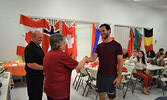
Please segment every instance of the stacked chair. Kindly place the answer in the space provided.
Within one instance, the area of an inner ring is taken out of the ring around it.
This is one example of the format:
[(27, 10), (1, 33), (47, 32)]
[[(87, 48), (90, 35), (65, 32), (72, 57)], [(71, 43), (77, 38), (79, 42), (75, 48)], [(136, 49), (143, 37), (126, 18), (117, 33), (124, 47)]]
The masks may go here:
[[(89, 78), (85, 87), (82, 95), (84, 96), (84, 94), (87, 98), (87, 96), (90, 91), (90, 89), (92, 89), (96, 91), (97, 88), (96, 87), (97, 71), (98, 70), (94, 68), (90, 68), (86, 70), (89, 77)], [(96, 100), (97, 100), (98, 96), (97, 92), (96, 95)], [(86, 91), (86, 90), (87, 90), (88, 91)], [(86, 93), (86, 96), (85, 94)]]
[[(125, 99), (126, 94), (129, 88), (130, 87), (131, 87), (132, 93), (133, 95), (134, 91), (134, 87), (133, 80), (132, 79), (134, 70), (134, 66), (125, 65), (128, 72), (127, 73), (129, 74), (125, 74), (125, 79), (122, 79), (120, 85), (119, 84), (118, 89), (121, 89), (123, 92), (123, 99)], [(124, 88), (124, 87), (126, 87), (125, 91)], [(121, 85), (123, 86), (120, 86)]]
[[(81, 68), (78, 74), (77, 74), (74, 80), (73, 85), (75, 85), (74, 88), (77, 92), (78, 91), (79, 87), (83, 87), (84, 89), (83, 82), (86, 82), (86, 84), (89, 78), (87, 71), (86, 73), (86, 68), (82, 68), (82, 70)], [(77, 79), (77, 77), (78, 77), (78, 78)]]

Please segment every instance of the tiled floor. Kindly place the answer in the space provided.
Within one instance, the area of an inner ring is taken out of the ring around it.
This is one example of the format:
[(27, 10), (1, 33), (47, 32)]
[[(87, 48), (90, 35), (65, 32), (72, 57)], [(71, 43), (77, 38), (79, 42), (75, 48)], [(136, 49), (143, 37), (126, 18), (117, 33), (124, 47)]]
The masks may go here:
[[(149, 95), (145, 95), (141, 93), (141, 87), (137, 87), (137, 89), (136, 89), (134, 94), (131, 93), (131, 89), (130, 91), (129, 89), (125, 99), (124, 100), (153, 100), (158, 97), (161, 96), (162, 96), (162, 92), (161, 88), (157, 88), (155, 87), (151, 89), (151, 94)], [(15, 83), (15, 87), (11, 92), (11, 100), (28, 100), (26, 85), (26, 83), (25, 82), (21, 83), (22, 82), (17, 82)], [(89, 92), (88, 97), (82, 96), (82, 93), (83, 89), (81, 88), (80, 87), (78, 91), (74, 90), (74, 88), (71, 84), (71, 92), (70, 96), (71, 100), (95, 100), (95, 96), (93, 92)], [(118, 90), (117, 91), (117, 98), (115, 99), (119, 100), (123, 100), (122, 96), (122, 91)], [(76, 71), (73, 71), (72, 76), (72, 81), (70, 82), (73, 82), (73, 79), (76, 73), (74, 72)], [(45, 93), (44, 92), (43, 99), (43, 100), (47, 100)], [(165, 92), (167, 96), (167, 91), (165, 91)]]

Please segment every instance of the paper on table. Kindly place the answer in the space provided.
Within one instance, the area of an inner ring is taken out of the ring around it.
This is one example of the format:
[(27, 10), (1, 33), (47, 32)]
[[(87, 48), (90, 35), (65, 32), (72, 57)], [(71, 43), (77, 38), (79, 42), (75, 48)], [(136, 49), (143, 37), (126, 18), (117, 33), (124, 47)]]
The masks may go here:
[(22, 62), (23, 63), (18, 63), (19, 65), (22, 64), (26, 64)]
[(9, 66), (17, 66), (17, 64), (9, 64)]

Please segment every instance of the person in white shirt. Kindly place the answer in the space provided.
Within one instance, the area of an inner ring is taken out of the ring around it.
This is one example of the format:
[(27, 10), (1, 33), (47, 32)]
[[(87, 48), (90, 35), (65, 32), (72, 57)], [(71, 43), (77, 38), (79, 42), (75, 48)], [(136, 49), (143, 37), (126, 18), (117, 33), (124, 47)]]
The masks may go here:
[(150, 87), (153, 80), (152, 76), (149, 75), (149, 70), (148, 72), (147, 65), (145, 59), (144, 52), (143, 51), (139, 51), (138, 56), (134, 58), (132, 56), (129, 61), (131, 64), (132, 62), (135, 63), (135, 67), (138, 72), (138, 74), (143, 81), (143, 91), (142, 92), (147, 95), (151, 94), (150, 93), (148, 89), (148, 87)]
[(163, 60), (164, 60), (164, 66), (167, 67), (167, 50), (165, 53), (165, 56)]

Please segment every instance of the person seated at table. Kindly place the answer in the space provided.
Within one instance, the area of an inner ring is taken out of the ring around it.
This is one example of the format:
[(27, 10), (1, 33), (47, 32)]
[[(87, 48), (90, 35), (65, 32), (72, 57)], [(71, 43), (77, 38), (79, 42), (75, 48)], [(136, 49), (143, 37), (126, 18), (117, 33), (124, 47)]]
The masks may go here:
[[(138, 50), (136, 49), (134, 49), (132, 55), (129, 59), (129, 63), (133, 63), (135, 62), (130, 62), (130, 58), (132, 60), (137, 58), (138, 52)], [(134, 70), (133, 75), (137, 75), (136, 70), (135, 72)], [(123, 79), (125, 79), (125, 76), (123, 76)]]
[[(164, 67), (167, 68), (167, 50), (165, 53), (165, 56), (163, 60), (164, 60)], [(167, 74), (164, 74), (164, 77), (167, 77)], [(167, 86), (167, 80), (166, 82), (166, 88)]]
[(147, 95), (151, 94), (150, 93), (148, 89), (148, 87), (150, 87), (153, 80), (152, 76), (149, 75), (149, 70), (148, 72), (147, 65), (145, 59), (144, 52), (143, 51), (139, 51), (139, 53), (137, 57), (133, 59), (130, 59), (129, 62), (131, 62), (135, 63), (135, 67), (138, 72), (138, 74), (143, 81), (143, 89), (142, 93), (146, 94)]
[(129, 55), (127, 49), (123, 49), (123, 61), (128, 60), (129, 59)]
[(165, 55), (161, 55), (159, 59), (157, 59), (157, 65), (163, 67), (165, 62), (164, 59)]
[(156, 58), (157, 59), (159, 59), (161, 55), (164, 55), (164, 50), (165, 49), (161, 48), (160, 48), (158, 53), (157, 51)]
[(156, 57), (154, 50), (150, 50), (148, 51), (147, 52), (147, 59), (146, 57), (147, 63), (153, 64), (156, 64), (155, 58), (156, 60), (155, 55)]
[(167, 67), (167, 50), (165, 53), (164, 60), (163, 58), (164, 62), (164, 67)]
[(156, 59), (155, 60), (157, 66), (157, 60), (161, 57), (159, 56), (164, 55), (164, 49), (162, 48), (160, 48), (156, 55)]
[(132, 59), (136, 58), (138, 54), (138, 50), (136, 49), (134, 49), (131, 57), (129, 58)]

